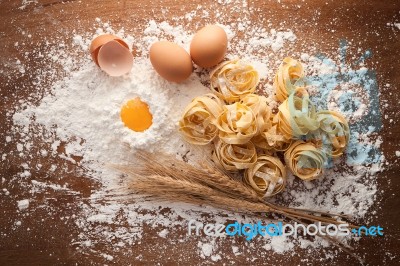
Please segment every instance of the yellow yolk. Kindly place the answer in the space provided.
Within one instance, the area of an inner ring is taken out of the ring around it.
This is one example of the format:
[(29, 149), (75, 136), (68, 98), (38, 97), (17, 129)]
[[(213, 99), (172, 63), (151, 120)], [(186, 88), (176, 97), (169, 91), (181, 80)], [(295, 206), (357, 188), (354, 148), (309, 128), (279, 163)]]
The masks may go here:
[(128, 101), (122, 106), (120, 115), (121, 119), (125, 126), (133, 130), (138, 132), (142, 132), (149, 128), (152, 124), (152, 115), (150, 112), (149, 107), (146, 103), (142, 101), (137, 97)]

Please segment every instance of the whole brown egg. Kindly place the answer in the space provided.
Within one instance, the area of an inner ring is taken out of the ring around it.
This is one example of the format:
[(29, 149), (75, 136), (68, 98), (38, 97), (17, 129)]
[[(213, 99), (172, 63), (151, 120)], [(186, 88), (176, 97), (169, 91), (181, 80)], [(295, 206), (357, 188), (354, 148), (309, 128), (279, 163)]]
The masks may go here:
[(150, 59), (151, 63), (158, 74), (165, 79), (169, 81), (178, 83), (183, 81), (187, 79), (191, 74), (193, 70), (192, 60), (189, 54), (183, 48), (176, 44), (171, 42), (165, 41), (160, 41), (153, 44), (150, 49)]
[(227, 50), (228, 41), (226, 32), (220, 26), (214, 25), (209, 25), (204, 27), (195, 34), (191, 43), (190, 48), (190, 54), (192, 59), (194, 63), (204, 68), (209, 68), (214, 66), (221, 62), (224, 58)]

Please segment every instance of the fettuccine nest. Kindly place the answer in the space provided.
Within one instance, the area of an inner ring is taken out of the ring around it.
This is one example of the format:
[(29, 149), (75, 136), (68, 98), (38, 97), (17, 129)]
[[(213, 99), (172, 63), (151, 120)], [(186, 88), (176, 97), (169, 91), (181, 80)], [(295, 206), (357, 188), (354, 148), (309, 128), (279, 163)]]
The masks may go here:
[(252, 166), (257, 160), (257, 153), (254, 144), (250, 141), (244, 144), (228, 144), (223, 141), (219, 140), (220, 141), (216, 141), (215, 147), (214, 158), (217, 158), (216, 162), (221, 164), (224, 169), (228, 171), (235, 171), (248, 168)]
[(274, 118), (274, 122), (279, 126), (280, 132), (284, 135), (286, 139), (299, 138), (306, 135), (310, 132), (317, 130), (319, 127), (319, 121), (317, 120), (317, 116), (315, 108), (311, 101), (310, 101), (308, 93), (305, 89), (300, 87), (295, 89), (285, 101), (279, 106), (279, 110), (277, 114)]
[(226, 102), (231, 103), (236, 102), (247, 95), (254, 93), (255, 90), (259, 82), (259, 76), (257, 71), (251, 66), (238, 59), (234, 60), (228, 61), (222, 63), (213, 70), (210, 76), (211, 87), (216, 95)]
[(186, 108), (182, 117), (179, 123), (180, 129), (181, 134), (187, 142), (197, 145), (205, 145), (209, 143), (217, 136), (218, 132), (216, 124), (216, 120), (222, 112), (222, 104), (218, 97), (212, 94), (207, 94), (200, 97), (195, 98)]
[(314, 144), (298, 140), (292, 144), (288, 150), (284, 154), (285, 161), (292, 173), (304, 180), (309, 180), (316, 179), (323, 171), (323, 167), (326, 160), (325, 154), (320, 150), (316, 148)]
[(245, 171), (244, 178), (244, 182), (254, 189), (257, 193), (263, 197), (267, 197), (272, 196), (282, 191), (286, 184), (286, 171), (285, 167), (280, 160), (276, 157), (271, 156), (267, 155), (263, 155), (258, 158), (257, 162), (252, 165)]
[(219, 130), (219, 138), (223, 141), (230, 144), (244, 144), (250, 141), (257, 133), (258, 129), (256, 121), (256, 116), (250, 107), (238, 102), (230, 105), (223, 106), (223, 111), (217, 119), (216, 124)]
[(289, 57), (288, 57), (283, 60), (275, 76), (273, 86), (276, 92), (276, 99), (281, 102), (287, 99), (289, 95), (293, 92), (297, 85), (304, 77), (304, 73), (303, 68), (300, 62)]

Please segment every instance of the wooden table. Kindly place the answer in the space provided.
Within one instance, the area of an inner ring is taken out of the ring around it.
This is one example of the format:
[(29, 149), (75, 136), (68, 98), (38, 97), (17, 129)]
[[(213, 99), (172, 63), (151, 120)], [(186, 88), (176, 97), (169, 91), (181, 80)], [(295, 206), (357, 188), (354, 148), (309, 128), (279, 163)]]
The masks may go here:
[[(256, 247), (232, 257), (231, 241), (221, 239), (221, 246), (225, 246), (227, 257), (216, 263), (203, 259), (196, 253), (198, 237), (191, 238), (184, 242), (171, 241), (157, 236), (158, 231), (145, 226), (141, 243), (112, 254), (115, 258), (111, 262), (96, 253), (80, 253), (71, 242), (80, 233), (73, 218), (59, 219), (73, 216), (78, 203), (100, 185), (86, 178), (73, 178), (76, 166), (54, 159), (40, 162), (44, 165), (56, 164), (60, 166), (53, 176), (62, 175), (66, 176), (59, 183), (67, 182), (76, 190), (81, 192), (82, 198), (69, 196), (59, 192), (47, 191), (36, 198), (36, 203), (45, 202), (50, 207), (23, 214), (17, 213), (16, 200), (30, 195), (19, 183), (10, 181), (12, 176), (19, 172), (22, 159), (15, 153), (17, 136), (10, 144), (4, 141), (11, 128), (12, 120), (8, 112), (13, 112), (20, 99), (26, 99), (31, 91), (36, 90), (29, 73), (21, 78), (12, 63), (18, 59), (32, 70), (40, 70), (44, 63), (34, 53), (23, 57), (23, 53), (43, 43), (44, 39), (60, 38), (68, 40), (72, 29), (91, 29), (97, 16), (117, 27), (123, 26), (138, 37), (150, 18), (160, 21), (183, 15), (200, 5), (211, 14), (209, 21), (216, 22), (215, 11), (222, 8), (216, 1), (204, 0), (184, 1), (180, 0), (148, 1), (66, 1), (50, 0), (22, 1), (7, 0), (0, 2), (0, 59), (2, 63), (0, 69), (0, 96), (1, 100), (0, 121), (0, 154), (7, 154), (7, 158), (0, 162), (1, 168), (0, 176), (6, 180), (0, 187), (10, 191), (10, 196), (0, 195), (0, 265), (29, 264), (38, 265), (61, 264), (153, 264), (159, 261), (162, 265), (173, 264), (216, 264), (232, 262), (232, 258), (240, 265), (248, 264), (247, 257), (254, 257), (254, 264), (279, 265), (320, 264), (318, 256), (311, 256), (304, 250), (296, 249), (296, 254), (287, 258), (275, 254), (259, 255)], [(319, 0), (299, 1), (289, 0), (271, 1), (257, 0), (248, 2), (252, 21), (268, 27), (266, 18), (270, 19), (273, 27), (279, 28), (279, 22), (286, 21), (285, 28), (294, 29), (299, 39), (295, 48), (306, 50), (310, 43), (324, 53), (332, 54), (340, 39), (353, 40), (362, 51), (371, 49), (375, 55), (367, 62), (367, 66), (376, 70), (381, 91), (380, 100), (384, 127), (380, 133), (383, 139), (382, 149), (389, 165), (379, 175), (379, 190), (377, 202), (371, 211), (376, 211), (371, 223), (380, 225), (385, 228), (385, 237), (362, 238), (354, 252), (364, 254), (369, 265), (398, 265), (400, 250), (399, 178), (400, 166), (394, 152), (400, 149), (398, 138), (400, 132), (399, 91), (400, 77), (398, 69), (400, 65), (400, 30), (388, 23), (400, 22), (400, 0), (343, 1)], [(335, 265), (355, 265), (359, 263), (341, 251), (334, 259), (323, 261)], [(32, 171), (32, 176), (20, 182), (27, 182), (31, 179), (40, 180), (49, 175), (45, 171)], [(110, 248), (106, 245), (97, 245), (97, 251), (109, 254)], [(24, 230), (16, 229), (14, 223), (16, 219), (24, 221)], [(189, 26), (194, 30), (201, 19), (195, 19)], [(240, 13), (232, 16), (232, 20), (240, 18)], [(31, 34), (31, 39), (27, 39), (23, 32)], [(138, 254), (142, 254), (141, 260), (137, 259)], [(396, 123), (388, 123), (391, 118)], [(25, 1), (26, 7), (20, 8)], [(311, 253), (325, 252), (316, 250)], [(168, 10), (165, 14), (162, 9)]]

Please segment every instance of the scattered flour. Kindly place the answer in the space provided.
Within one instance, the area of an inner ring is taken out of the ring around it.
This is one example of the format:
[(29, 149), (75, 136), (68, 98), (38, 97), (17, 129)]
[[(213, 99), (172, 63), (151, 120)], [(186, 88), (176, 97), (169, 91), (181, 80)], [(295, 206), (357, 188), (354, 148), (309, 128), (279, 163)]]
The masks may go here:
[[(129, 246), (141, 241), (143, 234), (143, 225), (167, 227), (157, 234), (163, 238), (174, 233), (174, 227), (186, 228), (185, 221), (192, 219), (203, 220), (202, 212), (210, 212), (215, 222), (225, 223), (228, 219), (249, 222), (249, 218), (234, 214), (222, 217), (219, 210), (209, 207), (196, 207), (186, 204), (149, 202), (136, 196), (126, 196), (126, 185), (120, 175), (105, 165), (127, 163), (133, 158), (135, 150), (165, 151), (195, 161), (202, 157), (197, 150), (193, 152), (177, 133), (177, 123), (183, 108), (193, 97), (207, 93), (207, 74), (198, 67), (188, 80), (180, 84), (168, 83), (155, 73), (147, 57), (149, 47), (153, 42), (164, 39), (171, 39), (188, 50), (193, 33), (180, 26), (175, 26), (170, 22), (150, 20), (140, 40), (121, 30), (117, 31), (97, 17), (95, 32), (75, 32), (71, 43), (65, 43), (48, 53), (48, 59), (60, 63), (65, 73), (60, 77), (49, 71), (44, 75), (55, 76), (51, 86), (43, 92), (43, 96), (38, 104), (23, 101), (13, 116), (14, 132), (22, 135), (24, 141), (17, 144), (15, 148), (23, 159), (29, 154), (32, 134), (48, 145), (33, 156), (60, 158), (82, 167), (81, 176), (87, 175), (101, 184), (100, 188), (92, 192), (85, 202), (80, 203), (80, 213), (75, 214), (76, 223), (81, 230), (76, 243), (86, 252), (98, 243), (106, 243), (111, 246), (118, 240), (118, 247)], [(378, 153), (381, 142), (376, 129), (362, 132), (355, 122), (366, 116), (371, 108), (369, 101), (353, 84), (359, 82), (367, 73), (363, 67), (346, 71), (351, 80), (346, 84), (339, 79), (339, 72), (346, 68), (340, 67), (340, 58), (320, 58), (313, 54), (301, 53), (296, 55), (305, 64), (313, 99), (318, 106), (329, 99), (328, 108), (342, 112), (354, 124), (347, 158), (342, 158), (326, 171), (324, 177), (311, 183), (302, 182), (290, 175), (286, 191), (274, 200), (278, 203), (305, 208), (350, 214), (357, 218), (364, 218), (375, 200), (377, 191), (375, 175), (385, 158)], [(252, 63), (259, 72), (262, 79), (260, 90), (272, 99), (272, 76), (286, 52), (287, 47), (296, 43), (297, 37), (291, 29), (280, 30), (260, 28), (251, 25), (244, 10), (243, 21), (223, 25), (231, 42), (227, 57), (241, 57)], [(120, 78), (111, 78), (98, 69), (86, 53), (91, 40), (101, 33), (112, 33), (124, 38), (130, 46), (135, 45), (141, 55), (135, 59), (134, 67), (130, 73)], [(137, 96), (148, 103), (154, 119), (151, 128), (143, 133), (136, 133), (124, 127), (119, 117), (120, 107), (128, 100)], [(300, 238), (296, 240), (284, 237), (275, 237), (256, 241), (267, 252), (283, 253), (292, 251), (297, 245), (301, 248), (327, 246), (326, 241), (316, 238), (314, 242)], [(200, 257), (218, 262), (224, 255), (217, 254), (218, 245), (214, 239), (203, 238), (198, 244)], [(51, 180), (31, 180), (33, 194), (43, 189), (61, 190), (73, 194), (80, 194), (64, 185), (51, 184)], [(30, 175), (29, 168), (41, 168), (41, 165), (32, 165), (28, 159), (25, 170), (23, 166), (19, 177), (27, 179)], [(22, 210), (29, 207), (29, 199), (18, 201), (18, 208)], [(167, 215), (159, 215), (160, 206), (172, 209)], [(198, 9), (184, 17), (188, 21), (200, 13)], [(50, 164), (49, 172), (61, 171), (57, 165)], [(232, 246), (233, 255), (243, 254), (237, 246)], [(122, 213), (127, 224), (122, 225), (117, 219)], [(106, 259), (113, 262), (113, 255), (99, 254)], [(355, 99), (360, 103), (356, 106), (346, 104)], [(223, 6), (233, 1), (217, 1)], [(43, 74), (38, 74), (38, 83), (44, 79)], [(245, 1), (238, 8), (242, 10), (246, 5)], [(6, 137), (6, 142), (11, 142), (12, 137)], [(247, 247), (255, 244), (245, 242)], [(345, 243), (351, 239), (342, 239)], [(242, 37), (237, 38), (239, 31)]]
[(168, 234), (168, 230), (166, 229), (164, 229), (158, 233), (159, 236), (163, 238), (166, 238)]
[(22, 10), (26, 8), (28, 6), (32, 4), (36, 4), (37, 2), (37, 0), (22, 0), (21, 7), (20, 5), (19, 9), (23, 9)]
[(23, 199), (25, 200), (21, 200), (17, 202), (18, 209), (22, 211), (23, 210), (27, 209), (29, 206), (29, 199)]
[(391, 26), (399, 30), (400, 30), (400, 23), (387, 23), (388, 26)]
[(205, 243), (201, 245), (201, 250), (203, 255), (207, 257), (211, 256), (211, 255), (213, 251), (213, 247), (212, 245), (208, 243)]

